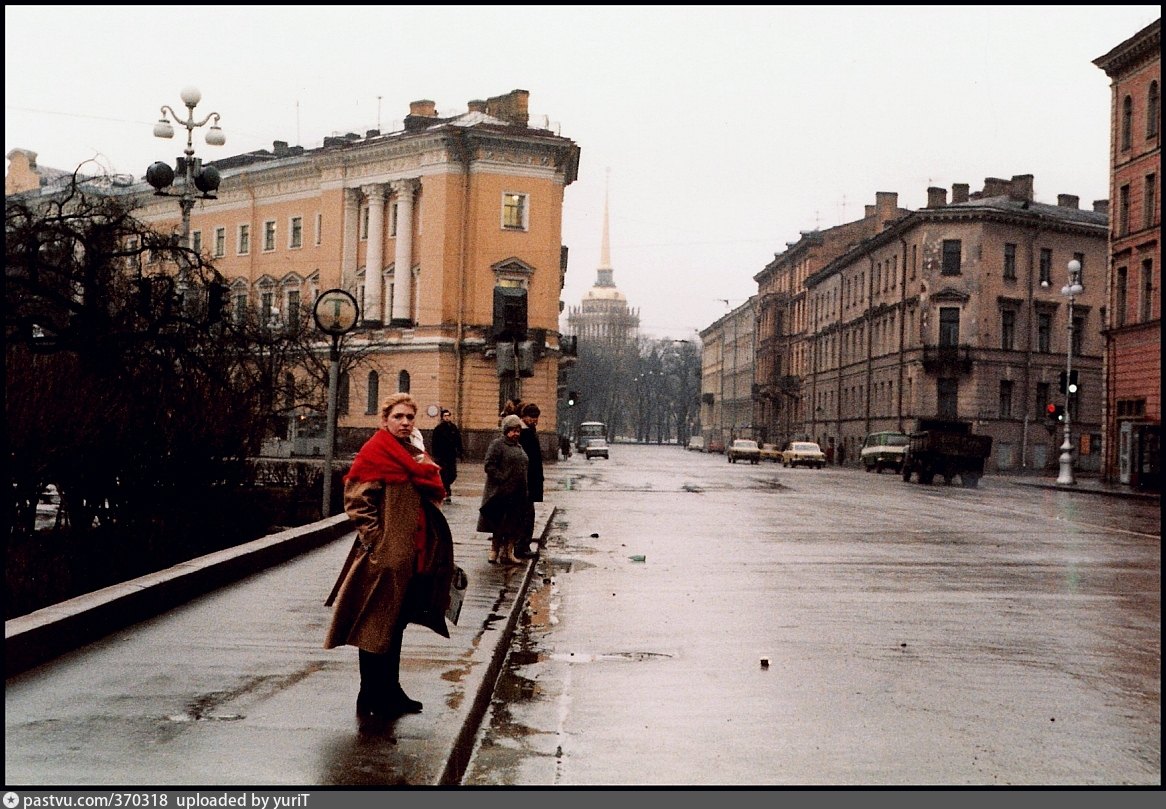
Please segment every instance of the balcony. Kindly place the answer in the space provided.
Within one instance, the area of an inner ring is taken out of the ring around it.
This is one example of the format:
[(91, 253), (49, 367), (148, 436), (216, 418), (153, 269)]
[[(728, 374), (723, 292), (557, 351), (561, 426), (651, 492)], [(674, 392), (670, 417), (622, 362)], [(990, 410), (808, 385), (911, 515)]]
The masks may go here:
[(966, 345), (960, 345), (946, 346), (924, 345), (922, 359), (923, 368), (926, 373), (947, 377), (971, 374), (973, 367), (972, 346)]

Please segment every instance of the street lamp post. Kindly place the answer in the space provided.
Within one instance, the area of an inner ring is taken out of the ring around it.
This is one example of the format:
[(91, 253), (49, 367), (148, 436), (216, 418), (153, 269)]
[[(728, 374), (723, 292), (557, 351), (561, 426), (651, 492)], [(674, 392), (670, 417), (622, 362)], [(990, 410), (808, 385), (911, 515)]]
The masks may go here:
[(332, 470), (335, 448), (340, 351), (339, 346), (341, 337), (354, 329), (359, 319), (359, 309), (355, 298), (349, 293), (341, 289), (330, 289), (320, 294), (313, 308), (313, 316), (318, 328), (331, 337), (325, 452), (321, 516), (327, 519), (331, 514), (332, 490)]
[[(184, 121), (168, 104), (160, 108), (161, 114), (153, 129), (154, 137), (169, 139), (174, 136), (174, 128), (168, 116), (187, 130), (187, 140), (184, 157), (177, 160), (176, 169), (183, 177), (183, 187), (177, 194), (162, 190), (172, 185), (177, 172), (167, 164), (158, 161), (147, 168), (146, 181), (154, 187), (156, 195), (177, 197), (181, 208), (182, 234), (182, 247), (190, 250), (190, 218), (196, 197), (195, 190), (200, 191), (202, 199), (215, 199), (214, 193), (221, 182), (221, 174), (212, 166), (203, 167), (201, 160), (194, 157), (193, 131), (213, 121), (206, 135), (206, 144), (213, 146), (225, 145), (225, 136), (218, 124), (220, 117), (217, 112), (212, 112), (201, 120), (195, 120), (194, 109), (201, 100), (201, 93), (196, 87), (186, 86), (179, 93), (188, 111)], [(186, 269), (184, 264), (180, 269), (178, 283), (180, 295), (188, 285)]]
[(1074, 258), (1067, 264), (1068, 282), (1060, 291), (1068, 300), (1068, 315), (1067, 336), (1065, 400), (1063, 438), (1059, 460), (1060, 468), (1056, 483), (1060, 485), (1076, 485), (1073, 470), (1073, 464), (1070, 421), (1071, 417), (1070, 405), (1072, 393), (1069, 381), (1072, 377), (1072, 362), (1074, 327), (1073, 319), (1075, 298), (1083, 292), (1083, 287), (1080, 282), (1081, 262)]

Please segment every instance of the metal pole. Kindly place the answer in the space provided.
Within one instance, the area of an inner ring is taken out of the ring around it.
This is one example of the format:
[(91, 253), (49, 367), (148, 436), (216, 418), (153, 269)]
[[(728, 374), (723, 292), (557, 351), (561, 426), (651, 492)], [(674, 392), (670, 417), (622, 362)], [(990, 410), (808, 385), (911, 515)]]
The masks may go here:
[(1070, 295), (1068, 306), (1068, 343), (1066, 367), (1063, 443), (1060, 448), (1061, 452), (1059, 459), (1060, 468), (1057, 483), (1063, 485), (1075, 485), (1072, 455), (1070, 403), (1071, 399), (1070, 385), (1072, 362), (1073, 338), (1073, 320), (1074, 296)]
[(333, 334), (330, 355), (329, 382), (328, 390), (325, 463), (323, 483), (322, 518), (331, 517), (332, 485), (332, 470), (334, 455), (337, 413), (337, 406), (339, 375), (339, 335)]

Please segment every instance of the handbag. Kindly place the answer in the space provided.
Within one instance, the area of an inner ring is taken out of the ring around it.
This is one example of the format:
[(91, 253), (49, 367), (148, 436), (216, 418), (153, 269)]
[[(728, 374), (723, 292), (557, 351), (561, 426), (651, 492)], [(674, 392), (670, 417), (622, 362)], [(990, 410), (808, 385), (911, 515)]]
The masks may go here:
[(446, 611), (446, 618), (452, 624), (457, 625), (462, 607), (466, 590), (468, 586), (468, 578), (464, 570), (459, 566), (455, 565), (451, 580), (449, 605)]

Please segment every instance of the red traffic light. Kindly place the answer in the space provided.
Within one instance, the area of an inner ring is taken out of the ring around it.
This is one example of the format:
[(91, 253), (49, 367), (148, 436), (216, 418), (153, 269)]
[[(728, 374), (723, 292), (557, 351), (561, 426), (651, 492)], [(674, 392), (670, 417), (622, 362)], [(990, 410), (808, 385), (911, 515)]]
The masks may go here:
[(1059, 406), (1054, 403), (1050, 403), (1046, 405), (1046, 413), (1051, 416), (1055, 415)]

